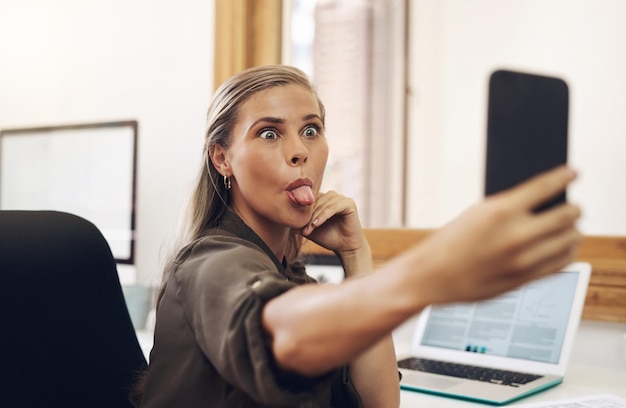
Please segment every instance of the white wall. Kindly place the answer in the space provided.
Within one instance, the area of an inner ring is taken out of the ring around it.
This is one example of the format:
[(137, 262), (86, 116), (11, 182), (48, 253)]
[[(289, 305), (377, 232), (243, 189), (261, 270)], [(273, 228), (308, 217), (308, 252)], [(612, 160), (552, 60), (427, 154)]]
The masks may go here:
[(174, 232), (182, 200), (192, 181), (202, 148), (205, 115), (212, 88), (214, 7), (212, 0), (185, 0), (168, 2), (144, 0), (123, 1), (43, 0), (16, 1), (0, 0), (0, 128), (12, 128), (135, 119), (139, 122), (136, 271), (139, 281), (157, 283), (160, 275), (161, 260)]
[(563, 77), (570, 85), (570, 164), (580, 172), (580, 178), (568, 192), (570, 201), (582, 204), (584, 215), (579, 227), (587, 234), (626, 235), (626, 216), (621, 215), (626, 207), (626, 37), (626, 2), (618, 0), (411, 0), (410, 116), (409, 211), (409, 225), (420, 227), (436, 227), (446, 222), (472, 203), (481, 199), (483, 186), (487, 86), (489, 74), (496, 68), (504, 67)]

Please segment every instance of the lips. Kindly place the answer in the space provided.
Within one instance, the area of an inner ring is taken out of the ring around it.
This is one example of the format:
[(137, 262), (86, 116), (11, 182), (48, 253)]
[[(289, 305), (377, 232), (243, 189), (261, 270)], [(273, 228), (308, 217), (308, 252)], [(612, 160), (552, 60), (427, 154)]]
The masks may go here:
[(312, 188), (313, 183), (309, 179), (303, 178), (297, 180), (289, 185), (286, 190), (287, 190), (287, 195), (290, 201), (294, 204), (301, 206), (306, 206), (310, 205), (314, 203), (314, 196)]

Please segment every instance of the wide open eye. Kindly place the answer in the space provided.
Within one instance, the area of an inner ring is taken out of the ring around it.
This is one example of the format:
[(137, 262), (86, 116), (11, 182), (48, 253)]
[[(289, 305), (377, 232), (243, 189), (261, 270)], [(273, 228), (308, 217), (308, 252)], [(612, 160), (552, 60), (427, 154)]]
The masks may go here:
[(319, 127), (316, 125), (308, 125), (307, 127), (303, 129), (302, 134), (303, 137), (308, 137), (306, 138), (314, 137), (318, 136), (319, 132)]
[(274, 140), (278, 138), (278, 136), (277, 132), (273, 129), (264, 129), (259, 133), (259, 137), (261, 137), (263, 139), (270, 140)]

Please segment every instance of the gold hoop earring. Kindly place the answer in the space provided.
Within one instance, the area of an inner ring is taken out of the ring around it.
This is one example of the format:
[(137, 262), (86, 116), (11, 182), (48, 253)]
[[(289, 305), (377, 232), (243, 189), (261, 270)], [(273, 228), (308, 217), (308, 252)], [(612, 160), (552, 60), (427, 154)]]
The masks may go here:
[(224, 174), (223, 179), (224, 185), (226, 189), (226, 190), (230, 190), (232, 187), (231, 181), (229, 177), (225, 175)]

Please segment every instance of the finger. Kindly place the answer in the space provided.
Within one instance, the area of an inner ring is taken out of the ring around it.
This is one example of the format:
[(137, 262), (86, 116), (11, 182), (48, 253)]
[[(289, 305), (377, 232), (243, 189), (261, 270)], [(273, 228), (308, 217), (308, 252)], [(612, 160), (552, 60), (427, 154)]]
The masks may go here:
[(320, 218), (324, 211), (324, 209), (328, 207), (329, 203), (333, 201), (338, 194), (333, 191), (329, 191), (325, 193), (318, 193), (314, 204), (314, 208), (310, 219), (308, 223), (300, 230), (300, 234), (307, 237), (311, 234), (316, 227), (320, 225), (325, 221)]
[(513, 279), (505, 282), (501, 282), (497, 287), (500, 292), (508, 291), (517, 288), (534, 281), (544, 278), (553, 274), (564, 268), (568, 264), (570, 263), (569, 257), (558, 257), (544, 264), (539, 267), (532, 270), (525, 274), (517, 276)]
[(541, 265), (532, 270), (532, 272), (526, 276), (526, 281), (530, 281), (543, 278), (561, 270), (573, 261), (575, 257), (575, 251), (573, 252), (566, 252), (558, 254), (542, 263)]
[(354, 201), (333, 191), (330, 191), (317, 201), (311, 219), (311, 224), (318, 226), (332, 217), (337, 214), (347, 214), (354, 211)]
[(329, 201), (333, 200), (333, 198), (338, 194), (333, 191), (329, 191), (327, 192), (318, 194), (315, 201), (315, 209), (325, 206)]
[(522, 183), (518, 186), (506, 191), (506, 195), (512, 200), (515, 205), (530, 211), (563, 192), (566, 188), (577, 176), (576, 172), (565, 166), (560, 166), (553, 169), (537, 175)]
[(307, 226), (308, 227), (319, 224), (319, 217), (324, 208), (328, 207), (328, 202), (332, 200), (332, 192), (328, 192), (321, 194), (316, 198), (312, 214), (311, 213), (311, 218)]
[(580, 232), (574, 228), (568, 228), (551, 236), (539, 241), (522, 254), (519, 255), (518, 266), (522, 269), (531, 269), (542, 268), (543, 264), (551, 265), (554, 259), (566, 259), (569, 261), (573, 260), (574, 255), (582, 239)]
[(326, 202), (316, 208), (313, 215), (311, 224), (317, 227), (323, 224), (331, 218), (336, 215), (341, 214), (345, 214), (349, 213), (349, 208), (348, 200), (344, 199), (335, 198), (333, 199), (326, 200)]
[(548, 236), (558, 231), (575, 226), (576, 222), (581, 217), (581, 211), (578, 206), (571, 204), (565, 204), (535, 215), (534, 213), (524, 225), (529, 231), (529, 236), (531, 236), (535, 239), (539, 239), (543, 237)]
[(510, 275), (502, 276), (503, 280), (500, 281), (496, 280), (492, 282), (493, 289), (503, 292), (518, 287), (535, 280), (543, 278), (561, 270), (575, 259), (575, 250), (567, 250), (565, 251), (559, 252), (550, 257), (544, 259), (532, 268), (523, 269), (520, 273)]

